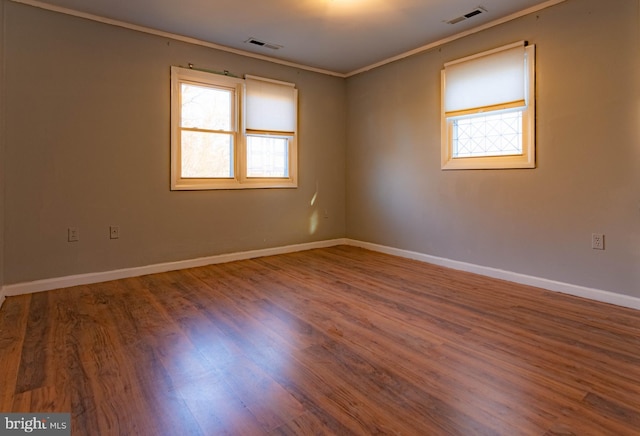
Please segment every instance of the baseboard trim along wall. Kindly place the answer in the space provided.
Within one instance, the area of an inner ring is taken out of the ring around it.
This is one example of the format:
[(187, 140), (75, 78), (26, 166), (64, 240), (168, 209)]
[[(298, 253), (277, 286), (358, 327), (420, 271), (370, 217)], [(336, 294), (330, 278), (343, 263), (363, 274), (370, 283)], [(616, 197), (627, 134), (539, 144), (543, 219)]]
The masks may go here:
[(429, 263), (441, 266), (558, 292), (625, 307), (640, 310), (640, 298), (615, 293), (546, 279), (498, 269), (386, 246), (367, 242), (343, 238), (242, 252), (218, 255), (187, 260), (101, 272), (76, 275), (7, 285), (0, 289), (0, 307), (6, 296), (12, 296), (82, 285), (189, 268), (301, 251), (338, 245), (351, 245), (379, 252)]
[(640, 298), (615, 293), (607, 291), (580, 286), (522, 274), (494, 268), (443, 258), (411, 251), (403, 250), (371, 243), (354, 240), (346, 240), (347, 244), (375, 251), (424, 262), (504, 280), (580, 297), (634, 309), (640, 310)]
[(314, 242), (248, 251), (217, 255), (186, 260), (102, 272), (82, 274), (7, 285), (4, 288), (6, 296), (13, 296), (94, 283), (98, 283), (107, 281), (190, 268), (262, 257), (346, 244), (346, 240), (341, 239)]
[(6, 298), (5, 291), (4, 287), (0, 287), (0, 309)]

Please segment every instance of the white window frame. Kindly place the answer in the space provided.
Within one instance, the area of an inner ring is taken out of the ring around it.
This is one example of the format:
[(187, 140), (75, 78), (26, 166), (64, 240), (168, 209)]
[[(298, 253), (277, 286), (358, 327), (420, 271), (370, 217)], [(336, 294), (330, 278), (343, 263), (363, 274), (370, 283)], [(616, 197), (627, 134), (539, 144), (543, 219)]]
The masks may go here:
[[(498, 106), (485, 111), (472, 111), (471, 115), (467, 114), (461, 116), (476, 116), (489, 115), (507, 110), (522, 110), (522, 154), (514, 155), (500, 155), (469, 157), (454, 157), (454, 120), (460, 117), (447, 117), (445, 110), (446, 66), (441, 72), (441, 169), (446, 170), (535, 168), (535, 45), (525, 45), (524, 49), (525, 57), (525, 81), (524, 85), (525, 106), (520, 109), (509, 108), (508, 106)], [(463, 62), (486, 56), (524, 44), (523, 41), (466, 57), (450, 63)]]
[[(244, 79), (186, 68), (171, 66), (171, 190), (205, 190), (228, 189), (281, 188), (296, 188), (298, 182), (297, 167), (297, 90), (295, 90), (294, 113), (296, 117), (295, 124), (296, 128), (294, 132), (275, 132), (265, 131), (260, 134), (282, 137), (288, 139), (288, 166), (289, 172), (288, 177), (247, 177), (247, 160), (245, 119), (246, 91)], [(226, 178), (186, 178), (181, 175), (182, 166), (181, 161), (181, 83), (189, 83), (203, 86), (222, 87), (234, 90), (234, 108), (232, 133), (234, 144), (233, 157), (234, 173), (232, 177)], [(264, 79), (277, 83), (287, 83)]]

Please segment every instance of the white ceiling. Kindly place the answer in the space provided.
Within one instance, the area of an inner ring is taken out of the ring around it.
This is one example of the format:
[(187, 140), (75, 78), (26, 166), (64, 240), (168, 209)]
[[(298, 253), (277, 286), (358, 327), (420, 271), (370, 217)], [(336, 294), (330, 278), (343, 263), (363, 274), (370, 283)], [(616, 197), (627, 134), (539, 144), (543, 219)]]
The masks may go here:
[[(499, 21), (523, 11), (528, 12), (557, 3), (563, 0), (45, 0), (14, 0), (20, 2), (42, 6), (51, 5), (74, 11), (184, 36), (227, 47), (340, 74), (350, 74), (402, 54), (487, 24)], [(445, 23), (480, 6), (487, 12), (454, 24)], [(251, 37), (283, 48), (276, 50), (244, 42)]]

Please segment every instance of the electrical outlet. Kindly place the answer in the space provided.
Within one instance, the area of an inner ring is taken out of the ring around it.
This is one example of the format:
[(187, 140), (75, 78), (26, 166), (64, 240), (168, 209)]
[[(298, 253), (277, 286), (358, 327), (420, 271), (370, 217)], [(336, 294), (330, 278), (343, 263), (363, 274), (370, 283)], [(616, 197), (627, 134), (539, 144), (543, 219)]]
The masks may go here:
[(69, 227), (68, 230), (68, 242), (75, 242), (79, 241), (80, 236), (79, 233), (79, 228), (77, 227)]
[(592, 249), (600, 250), (604, 250), (604, 234), (600, 234), (594, 233), (592, 235)]
[(110, 239), (118, 239), (119, 237), (119, 226), (110, 226)]

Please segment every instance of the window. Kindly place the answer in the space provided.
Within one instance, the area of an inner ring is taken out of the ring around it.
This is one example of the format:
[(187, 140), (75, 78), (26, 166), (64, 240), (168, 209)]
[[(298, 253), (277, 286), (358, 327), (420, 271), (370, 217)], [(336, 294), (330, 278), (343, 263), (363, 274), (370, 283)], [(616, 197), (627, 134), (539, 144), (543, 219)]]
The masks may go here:
[(171, 67), (172, 91), (171, 100), (171, 190), (266, 188), (297, 187), (297, 91), (293, 84), (251, 76), (243, 79), (177, 67)]
[(441, 73), (442, 87), (442, 118), (441, 139), (442, 169), (485, 169), (508, 168), (535, 168), (535, 46), (520, 42), (447, 63)]
[(296, 113), (297, 91), (292, 84), (251, 76), (246, 76), (246, 147), (247, 169), (246, 175), (247, 179), (260, 178), (288, 178), (295, 169), (290, 166), (291, 158), (290, 154), (295, 151), (291, 145), (295, 139), (297, 117)]

